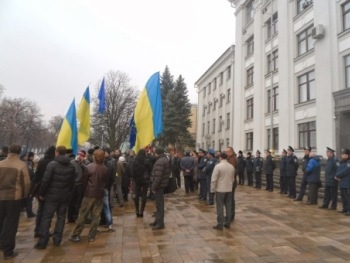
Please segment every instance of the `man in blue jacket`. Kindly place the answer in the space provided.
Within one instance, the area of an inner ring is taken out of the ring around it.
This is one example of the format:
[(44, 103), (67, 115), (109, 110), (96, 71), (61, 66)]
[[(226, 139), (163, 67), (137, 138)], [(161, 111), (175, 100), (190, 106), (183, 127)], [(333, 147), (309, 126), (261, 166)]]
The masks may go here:
[(327, 161), (325, 171), (325, 185), (324, 196), (323, 205), (318, 208), (324, 209), (328, 209), (330, 203), (331, 201), (331, 208), (329, 209), (335, 210), (337, 209), (338, 187), (338, 181), (334, 178), (338, 168), (339, 164), (339, 162), (337, 158), (336, 158), (334, 154), (335, 150), (331, 148), (327, 147), (327, 151), (326, 153), (328, 158)]
[(348, 149), (342, 149), (341, 160), (335, 176), (335, 179), (339, 181), (339, 185), (341, 193), (341, 196), (343, 207), (342, 213), (345, 213), (346, 216), (350, 216), (350, 150)]

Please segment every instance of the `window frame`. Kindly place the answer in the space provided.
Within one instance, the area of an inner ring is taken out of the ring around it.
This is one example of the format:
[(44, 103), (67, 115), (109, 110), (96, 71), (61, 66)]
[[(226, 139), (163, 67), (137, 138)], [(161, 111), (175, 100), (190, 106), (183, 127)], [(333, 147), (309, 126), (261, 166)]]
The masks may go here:
[(231, 115), (230, 117), (230, 112), (228, 113), (226, 113), (226, 130), (229, 130), (230, 128), (230, 121)]
[(246, 56), (248, 57), (252, 55), (253, 53), (254, 55), (254, 35), (253, 35), (247, 39), (246, 42), (247, 47), (246, 51), (247, 55)]
[[(296, 3), (297, 6), (296, 7), (297, 15), (301, 13), (305, 10), (310, 6), (313, 4), (313, 0), (297, 0)], [(308, 3), (304, 8), (304, 5), (303, 7), (304, 3)]]
[[(311, 70), (299, 76), (298, 77), (297, 83), (298, 85), (298, 99), (299, 103), (301, 103), (309, 101), (316, 99), (316, 95), (315, 78), (315, 71), (313, 70)], [(306, 85), (305, 90), (306, 88), (306, 100), (302, 100), (302, 94), (304, 94), (302, 89), (304, 88), (304, 85)], [(312, 99), (311, 94), (311, 88), (312, 88), (310, 84), (313, 84), (314, 92), (314, 96)], [(301, 79), (302, 77), (306, 77), (306, 81), (301, 83)], [(310, 79), (310, 74), (313, 73), (313, 79)]]
[(275, 12), (272, 16), (272, 23), (271, 20), (271, 16), (265, 23), (267, 32), (266, 33), (266, 39), (270, 39), (273, 36), (278, 33), (278, 12)]
[(270, 73), (274, 71), (278, 70), (278, 49), (275, 50), (271, 52), (267, 55), (267, 73)]
[[(298, 124), (298, 139), (299, 149), (301, 149), (304, 147), (309, 146), (313, 149), (317, 148), (316, 147), (317, 137), (316, 121), (309, 121), (311, 122), (306, 122)], [(302, 140), (305, 140), (303, 144)], [(314, 135), (314, 138), (311, 137)], [(313, 128), (311, 127), (313, 124)], [(306, 129), (303, 128), (306, 127)]]
[[(278, 110), (278, 94), (279, 96), (278, 89), (280, 87), (276, 86), (272, 88), (273, 94), (272, 92), (273, 106), (273, 112)], [(267, 113), (271, 113), (271, 88), (267, 90)]]
[(254, 16), (254, 9), (253, 2), (255, 1), (251, 0), (246, 3), (245, 8), (246, 9), (245, 12), (246, 24), (247, 24), (251, 21), (253, 20)]
[(246, 100), (246, 120), (250, 120), (254, 118), (254, 99), (253, 97)]
[[(350, 1), (348, 1), (343, 4), (342, 5), (342, 19), (343, 31), (345, 31), (349, 29), (350, 29)], [(348, 24), (346, 27), (346, 20), (347, 22), (346, 17), (349, 16)], [(348, 4), (349, 6), (348, 10), (345, 10), (345, 8)]]
[(246, 132), (245, 135), (246, 142), (245, 143), (245, 147), (247, 151), (251, 151), (253, 150), (254, 136), (253, 132)]
[[(279, 149), (279, 128), (277, 127), (273, 127), (272, 132), (273, 137), (273, 141), (274, 149)], [(270, 140), (271, 128), (268, 128), (267, 131), (267, 149), (271, 149)]]
[[(312, 37), (312, 29), (314, 25), (312, 24), (303, 30), (298, 34), (297, 35), (297, 47), (298, 57), (314, 49), (314, 45), (315, 41)], [(305, 44), (305, 51), (303, 52), (301, 51), (301, 47), (303, 44), (304, 42)], [(305, 33), (305, 36), (301, 36), (304, 35)]]
[[(345, 77), (345, 89), (350, 88), (350, 54), (344, 57), (344, 61)], [(349, 60), (349, 64), (347, 66), (347, 59)]]
[(246, 72), (246, 84), (247, 82), (246, 86), (250, 86), (254, 84), (254, 66), (251, 66), (253, 67), (248, 68)]

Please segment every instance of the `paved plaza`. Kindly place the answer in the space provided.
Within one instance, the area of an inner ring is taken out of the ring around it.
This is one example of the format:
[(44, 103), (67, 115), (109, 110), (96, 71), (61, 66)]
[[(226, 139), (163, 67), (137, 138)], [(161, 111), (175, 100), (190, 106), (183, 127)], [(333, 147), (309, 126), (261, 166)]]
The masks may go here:
[(154, 219), (151, 214), (155, 210), (153, 201), (148, 202), (144, 218), (136, 218), (133, 204), (130, 200), (123, 208), (116, 206), (113, 210), (115, 232), (108, 232), (102, 228), (94, 242), (88, 244), (87, 239), (88, 224), (84, 230), (80, 244), (67, 241), (74, 224), (66, 224), (63, 241), (60, 247), (54, 247), (51, 240), (46, 250), (37, 250), (33, 248), (36, 241), (33, 237), (34, 219), (27, 219), (23, 211), (17, 237), (17, 249), (19, 254), (16, 258), (4, 262), (19, 262), (26, 263), (47, 262), (51, 263), (62, 262), (106, 263), (111, 262), (145, 263), (156, 262), (310, 262), (350, 262), (350, 218), (337, 212), (342, 209), (340, 204), (337, 211), (320, 209), (316, 206), (305, 205), (305, 202), (296, 202), (276, 192), (271, 193), (264, 190), (258, 190), (245, 186), (238, 186), (236, 193), (236, 218), (230, 229), (219, 230), (211, 229), (216, 223), (216, 211), (215, 206), (207, 206), (205, 202), (198, 201), (197, 194), (185, 194), (183, 188), (166, 197), (165, 230), (152, 231), (149, 225)]

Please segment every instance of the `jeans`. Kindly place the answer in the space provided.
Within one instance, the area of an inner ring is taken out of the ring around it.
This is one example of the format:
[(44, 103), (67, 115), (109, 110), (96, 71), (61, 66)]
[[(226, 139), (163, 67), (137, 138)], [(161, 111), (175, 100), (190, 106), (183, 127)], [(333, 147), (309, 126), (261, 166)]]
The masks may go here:
[[(216, 199), (217, 219), (217, 225), (223, 226), (224, 224), (226, 225), (230, 225), (232, 217), (232, 202), (233, 198), (232, 196), (232, 192), (216, 192)], [(226, 211), (226, 216), (224, 216), (224, 206)]]
[(301, 181), (300, 189), (298, 197), (298, 199), (303, 199), (303, 198), (305, 194), (306, 188), (308, 184), (308, 181), (307, 183), (306, 178), (303, 178), (302, 183)]
[(39, 199), (38, 200), (38, 210), (37, 210), (35, 226), (34, 231), (35, 234), (39, 234), (39, 231), (42, 218), (44, 209), (45, 202)]
[(11, 256), (15, 247), (16, 240), (16, 236), (22, 204), (22, 200), (2, 200), (0, 203), (0, 250), (3, 250), (5, 256)]
[(160, 188), (156, 190), (155, 195), (156, 211), (155, 221), (158, 226), (164, 226), (164, 189), (162, 188)]
[(67, 210), (68, 203), (67, 201), (61, 202), (50, 202), (50, 200), (46, 200), (45, 203), (42, 217), (39, 230), (39, 234), (40, 236), (38, 241), (38, 245), (45, 247), (47, 246), (49, 239), (49, 231), (51, 226), (51, 222), (54, 215), (56, 212), (57, 218), (53, 235), (53, 240), (56, 245), (59, 245), (61, 242), (64, 229)]
[(113, 221), (111, 212), (109, 204), (109, 193), (107, 189), (105, 189), (105, 194), (103, 198), (103, 212), (105, 217), (106, 225), (109, 226), (113, 225)]
[(323, 206), (328, 208), (328, 207), (331, 201), (331, 206), (334, 210), (335, 209), (337, 208), (338, 191), (338, 187), (336, 186), (327, 186), (326, 184), (324, 192), (324, 197)]
[[(113, 198), (116, 193), (118, 200), (118, 201), (120, 205), (124, 204), (123, 194), (122, 191), (122, 187), (121, 183), (114, 183), (113, 186), (113, 194), (111, 195), (111, 199)], [(111, 202), (112, 204), (112, 199)]]
[(80, 185), (75, 185), (71, 200), (68, 206), (68, 215), (67, 215), (69, 223), (70, 222), (75, 222), (78, 216), (80, 207), (82, 200), (84, 192), (83, 186), (82, 184)]
[(91, 212), (92, 220), (90, 225), (91, 227), (88, 235), (90, 239), (95, 237), (97, 233), (97, 229), (99, 224), (100, 218), (100, 214), (102, 210), (103, 206), (103, 198), (92, 198), (84, 197), (81, 206), (75, 228), (73, 230), (72, 235), (75, 236), (79, 236), (81, 233), (84, 227), (85, 221), (87, 218), (91, 210)]

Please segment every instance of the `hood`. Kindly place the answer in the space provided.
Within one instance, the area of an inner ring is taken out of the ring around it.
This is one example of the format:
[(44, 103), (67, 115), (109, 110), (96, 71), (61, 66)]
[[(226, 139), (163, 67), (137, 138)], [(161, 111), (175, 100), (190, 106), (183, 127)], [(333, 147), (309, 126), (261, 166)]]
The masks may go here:
[(67, 165), (70, 164), (70, 160), (71, 162), (70, 158), (64, 155), (58, 155), (60, 156), (56, 156), (54, 160), (58, 162), (63, 165)]

